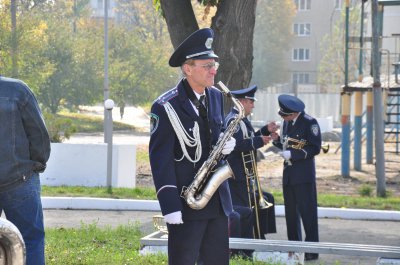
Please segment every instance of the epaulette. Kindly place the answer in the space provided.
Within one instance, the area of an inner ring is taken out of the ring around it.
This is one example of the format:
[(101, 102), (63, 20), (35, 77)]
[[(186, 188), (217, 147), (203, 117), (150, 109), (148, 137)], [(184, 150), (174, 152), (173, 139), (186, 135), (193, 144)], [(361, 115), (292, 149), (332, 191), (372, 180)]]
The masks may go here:
[(177, 87), (174, 88), (166, 92), (160, 96), (158, 98), (156, 101), (158, 104), (163, 105), (170, 100), (175, 97), (179, 94), (178, 91)]
[(304, 118), (305, 118), (309, 120), (313, 120), (314, 118), (307, 114), (304, 114)]

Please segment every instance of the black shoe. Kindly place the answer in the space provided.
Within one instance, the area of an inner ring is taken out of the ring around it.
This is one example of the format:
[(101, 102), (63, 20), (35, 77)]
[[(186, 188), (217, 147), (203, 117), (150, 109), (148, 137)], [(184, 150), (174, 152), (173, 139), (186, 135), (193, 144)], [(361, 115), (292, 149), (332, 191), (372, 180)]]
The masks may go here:
[(320, 256), (316, 253), (305, 253), (305, 259), (306, 261), (317, 260), (319, 257)]

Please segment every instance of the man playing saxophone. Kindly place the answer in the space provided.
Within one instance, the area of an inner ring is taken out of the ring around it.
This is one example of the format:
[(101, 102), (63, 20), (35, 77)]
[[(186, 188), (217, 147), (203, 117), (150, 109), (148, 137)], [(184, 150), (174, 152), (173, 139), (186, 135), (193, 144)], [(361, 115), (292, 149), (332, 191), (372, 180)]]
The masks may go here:
[[(272, 137), (277, 139), (276, 131), (279, 127), (273, 122), (263, 126), (260, 130), (255, 131), (248, 118), (251, 113), (256, 101), (255, 94), (258, 87), (254, 86), (230, 92), (243, 104), (245, 116), (240, 122), (234, 135), (233, 135), (236, 140), (236, 145), (234, 150), (227, 159), (234, 174), (233, 178), (228, 179), (234, 208), (237, 212), (242, 213), (242, 207), (251, 208), (253, 215), (253, 225), (251, 231), (242, 229), (242, 238), (258, 238), (265, 239), (266, 233), (276, 233), (274, 202), (272, 194), (261, 191), (258, 175), (256, 162), (256, 150), (269, 143)], [(234, 106), (231, 111), (227, 116), (224, 123), (227, 125), (234, 119), (238, 112)]]
[[(281, 151), (281, 155), (284, 159), (283, 180), (283, 192), (288, 240), (302, 241), (302, 236), (301, 223), (303, 223), (305, 234), (305, 241), (319, 242), (318, 225), (317, 202), (315, 156), (319, 154), (321, 149), (321, 137), (320, 128), (317, 120), (304, 112), (305, 104), (298, 98), (294, 96), (283, 94), (278, 97), (279, 107), (280, 105), (279, 114), (284, 120), (279, 139), (272, 143), (281, 149), (285, 146), (281, 143), (286, 142), (286, 150)], [(313, 260), (318, 259), (318, 253), (305, 253), (305, 260)]]
[(222, 146), (222, 154), (227, 155), (232, 151), (235, 145), (235, 138), (220, 137), (223, 127), (224, 116), (223, 109), (223, 94), (213, 86), (219, 63), (215, 60), (219, 57), (212, 51), (213, 33), (212, 29), (204, 28), (193, 33), (176, 48), (169, 61), (171, 67), (180, 67), (184, 76), (176, 86), (159, 97), (153, 104), (151, 110), (151, 134), (149, 148), (151, 169), (156, 190), (162, 213), (167, 224), (168, 232), (168, 259), (170, 265), (194, 265), (198, 259), (205, 265), (212, 265), (216, 264), (229, 265), (228, 215), (232, 212), (232, 204), (227, 180), (223, 181), (204, 207), (195, 209), (187, 204), (183, 197), (182, 193), (193, 181), (203, 163), (208, 160), (208, 156), (219, 138), (228, 139)]

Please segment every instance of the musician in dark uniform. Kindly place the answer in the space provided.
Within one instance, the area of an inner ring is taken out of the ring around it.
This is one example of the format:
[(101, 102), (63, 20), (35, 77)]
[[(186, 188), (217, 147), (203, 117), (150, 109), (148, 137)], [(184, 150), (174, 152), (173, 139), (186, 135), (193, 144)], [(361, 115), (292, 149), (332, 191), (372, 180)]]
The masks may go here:
[[(296, 241), (302, 241), (301, 220), (305, 231), (305, 241), (319, 242), (317, 203), (316, 174), (315, 161), (314, 157), (320, 153), (321, 147), (321, 134), (319, 125), (316, 119), (310, 116), (304, 112), (305, 104), (299, 99), (291, 95), (282, 94), (278, 98), (280, 108), (279, 115), (284, 119), (279, 139), (273, 142), (274, 145), (282, 149), (281, 155), (284, 159), (283, 182), (283, 191), (288, 239)], [(305, 260), (313, 260), (318, 259), (318, 253), (305, 253)]]
[[(256, 160), (257, 157), (256, 150), (270, 142), (272, 135), (278, 136), (275, 132), (279, 127), (273, 122), (264, 126), (260, 130), (255, 131), (248, 118), (252, 111), (256, 100), (255, 95), (258, 86), (253, 86), (243, 89), (230, 92), (240, 101), (244, 108), (245, 116), (239, 124), (235, 133), (236, 145), (234, 150), (227, 159), (234, 174), (233, 178), (229, 178), (229, 182), (234, 210), (238, 207), (249, 207), (253, 208), (253, 226), (246, 233), (242, 233), (242, 238), (258, 238), (265, 239), (265, 235), (269, 233), (276, 233), (275, 213), (274, 204), (274, 199), (272, 194), (264, 192), (262, 198), (272, 205), (268, 208), (263, 209), (259, 204), (259, 197), (257, 189), (257, 185), (251, 185), (258, 181), (254, 174), (251, 182), (249, 182), (248, 173), (254, 172), (257, 174), (257, 167), (253, 168), (257, 161)], [(234, 106), (231, 111), (227, 116), (225, 120), (226, 126), (237, 116), (238, 110)], [(252, 153), (253, 160), (254, 164), (248, 163)], [(255, 203), (258, 207), (251, 207)], [(250, 167), (247, 172), (245, 167)]]
[[(192, 209), (181, 196), (182, 190), (190, 185), (199, 169), (207, 159), (213, 147), (221, 135), (224, 120), (223, 105), (223, 94), (214, 86), (214, 79), (219, 65), (217, 61), (218, 56), (212, 51), (213, 33), (211, 29), (205, 28), (195, 32), (182, 42), (172, 55), (169, 61), (170, 67), (180, 67), (184, 76), (176, 86), (156, 99), (151, 108), (151, 133), (149, 146), (150, 162), (157, 195), (163, 215), (168, 227), (168, 257), (170, 265), (192, 265), (199, 259), (204, 265), (229, 264), (228, 216), (232, 211), (232, 206), (228, 182), (224, 181), (218, 188), (204, 208), (200, 209)], [(232, 151), (235, 145), (235, 140), (232, 136), (223, 146), (221, 153), (226, 156)]]

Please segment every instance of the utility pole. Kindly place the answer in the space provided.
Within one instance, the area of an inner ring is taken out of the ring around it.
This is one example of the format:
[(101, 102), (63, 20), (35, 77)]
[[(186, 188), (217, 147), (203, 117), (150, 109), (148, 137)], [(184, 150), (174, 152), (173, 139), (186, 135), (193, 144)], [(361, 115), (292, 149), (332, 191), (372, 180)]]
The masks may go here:
[(380, 66), (380, 50), (379, 39), (381, 31), (381, 18), (382, 12), (379, 12), (379, 9), (378, 0), (372, 0), (371, 10), (372, 8), (372, 61), (373, 83), (373, 95), (374, 105), (373, 109), (375, 133), (375, 149), (376, 167), (375, 169), (376, 173), (377, 185), (376, 189), (378, 197), (386, 197), (385, 169), (384, 139), (383, 103), (382, 100), (382, 89), (380, 81), (380, 74), (379, 70)]
[(112, 137), (113, 124), (112, 117), (112, 110), (114, 106), (113, 100), (109, 99), (109, 91), (108, 68), (108, 4), (108, 0), (104, 0), (104, 141), (107, 145), (107, 183), (108, 191), (111, 192), (112, 186), (112, 144), (113, 146)]

